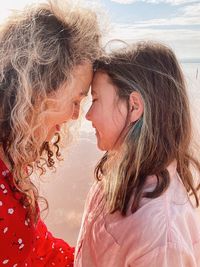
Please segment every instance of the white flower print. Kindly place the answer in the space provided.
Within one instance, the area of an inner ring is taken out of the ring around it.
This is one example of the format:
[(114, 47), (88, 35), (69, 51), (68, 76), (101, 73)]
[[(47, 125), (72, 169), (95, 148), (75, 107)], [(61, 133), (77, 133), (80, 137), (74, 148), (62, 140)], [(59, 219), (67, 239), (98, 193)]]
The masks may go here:
[(4, 170), (3, 172), (2, 170), (2, 174), (4, 177), (10, 172), (8, 170)]
[(20, 251), (24, 246), (23, 241), (20, 237), (18, 240), (18, 244), (20, 245), (19, 247)]
[(4, 234), (8, 231), (8, 227), (5, 227), (3, 231)]
[(8, 210), (8, 214), (12, 214), (11, 215), (14, 213), (14, 209), (13, 208), (9, 208)]
[(21, 238), (19, 238), (18, 241), (19, 244), (23, 244), (21, 243), (23, 242)]
[(59, 250), (63, 255), (64, 252), (62, 248), (60, 248)]
[(5, 265), (6, 264), (9, 262), (9, 259), (5, 259), (2, 263)]
[(20, 251), (24, 246), (24, 244), (21, 244), (19, 247)]
[(3, 183), (2, 185), (1, 183), (0, 188), (4, 190), (5, 189), (5, 185)]

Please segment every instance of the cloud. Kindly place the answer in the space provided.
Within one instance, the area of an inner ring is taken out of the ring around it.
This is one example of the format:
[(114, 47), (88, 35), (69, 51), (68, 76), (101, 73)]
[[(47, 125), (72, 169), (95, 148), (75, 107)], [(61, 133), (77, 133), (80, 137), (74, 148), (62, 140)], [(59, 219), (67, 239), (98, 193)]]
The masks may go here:
[(196, 3), (194, 4), (188, 5), (181, 8), (180, 11), (182, 11), (184, 16), (194, 17), (198, 17), (199, 19), (199, 25), (200, 23), (200, 3)]
[(176, 40), (181, 40), (179, 41), (186, 40), (190, 41), (193, 40), (200, 41), (200, 32), (198, 35), (196, 30), (188, 29), (189, 30), (183, 29), (173, 29), (153, 28), (144, 27), (142, 28), (137, 27), (137, 25), (134, 26), (126, 24), (115, 24), (114, 26), (113, 24), (113, 29), (112, 34), (109, 36), (115, 39), (120, 38), (124, 40), (136, 40), (140, 39), (149, 38), (165, 40), (171, 41)]
[(137, 0), (111, 0), (111, 2), (114, 2), (122, 4), (131, 4), (135, 2), (137, 2)]
[(114, 23), (111, 32), (110, 38), (121, 39), (126, 41), (131, 42), (139, 40), (146, 40), (150, 39), (164, 42), (169, 45), (176, 50), (179, 57), (182, 58), (200, 58), (200, 33), (199, 29), (200, 23), (200, 3), (194, 3), (186, 6), (179, 7), (177, 16), (169, 18), (153, 19), (136, 21), (132, 23), (128, 24), (129, 23), (124, 24)]
[[(197, 2), (198, 1), (190, 0), (142, 0), (142, 2), (150, 3), (155, 4), (166, 3), (164, 4), (179, 5), (193, 3)], [(139, 0), (112, 0), (110, 1), (122, 4), (132, 4), (136, 2), (139, 2)]]
[(196, 25), (200, 25), (199, 17), (181, 17), (182, 16), (178, 17), (165, 19), (156, 19), (141, 21), (136, 22), (138, 23), (134, 23), (135, 27), (137, 24), (137, 28), (144, 28), (149, 27), (147, 28), (154, 26), (152, 27), (169, 26), (188, 26), (192, 25), (192, 26)]
[(112, 39), (121, 39), (129, 43), (142, 40), (153, 40), (163, 42), (170, 46), (174, 49), (177, 54), (179, 58), (200, 58), (200, 49), (199, 51), (200, 43), (200, 31), (193, 29), (187, 29), (165, 28), (161, 28), (149, 27), (146, 25), (136, 24), (120, 24), (114, 23), (111, 33), (107, 40)]
[(133, 24), (135, 28), (153, 27), (168, 26), (189, 26), (200, 25), (200, 3), (195, 4), (191, 5), (190, 5), (179, 8), (179, 15), (178, 13), (176, 17), (167, 18), (157, 19), (144, 20), (136, 21), (135, 22), (131, 24)]

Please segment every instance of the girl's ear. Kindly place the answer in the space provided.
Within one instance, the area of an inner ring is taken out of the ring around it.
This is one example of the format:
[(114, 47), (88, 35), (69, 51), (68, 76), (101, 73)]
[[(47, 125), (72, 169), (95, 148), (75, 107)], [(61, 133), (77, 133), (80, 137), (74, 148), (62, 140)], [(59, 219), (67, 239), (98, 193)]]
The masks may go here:
[(131, 93), (129, 98), (130, 112), (129, 110), (130, 114), (130, 122), (134, 122), (141, 118), (143, 114), (144, 110), (144, 104), (141, 94), (135, 91)]

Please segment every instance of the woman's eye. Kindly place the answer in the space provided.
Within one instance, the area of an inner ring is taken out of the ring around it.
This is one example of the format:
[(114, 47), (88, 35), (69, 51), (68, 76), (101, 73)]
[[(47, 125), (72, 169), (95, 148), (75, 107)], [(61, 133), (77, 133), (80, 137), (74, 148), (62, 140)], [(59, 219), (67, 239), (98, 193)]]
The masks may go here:
[(74, 101), (73, 103), (75, 106), (79, 106), (79, 102), (78, 101)]

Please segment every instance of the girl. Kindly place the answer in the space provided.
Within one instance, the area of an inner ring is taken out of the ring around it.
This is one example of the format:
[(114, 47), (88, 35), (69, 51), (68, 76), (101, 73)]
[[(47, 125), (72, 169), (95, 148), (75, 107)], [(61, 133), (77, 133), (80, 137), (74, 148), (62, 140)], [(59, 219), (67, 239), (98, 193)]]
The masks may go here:
[(72, 266), (74, 249), (62, 240), (53, 237), (41, 220), (38, 202), (39, 195), (30, 178), (32, 173), (38, 170), (43, 174), (47, 168), (53, 168), (55, 163), (55, 157), (59, 159), (60, 155), (59, 148), (59, 134), (55, 135), (60, 129), (61, 125), (71, 119), (78, 119), (80, 102), (87, 93), (92, 77), (92, 63), (99, 55), (99, 40), (100, 34), (95, 14), (89, 10), (79, 9), (62, 8), (53, 3), (35, 6), (16, 14), (8, 19), (7, 23), (1, 27), (0, 32), (0, 159), (0, 266), (28, 266), (32, 267), (49, 266)]
[(149, 267), (198, 267), (200, 263), (200, 225), (196, 210), (189, 199), (192, 193), (198, 207), (199, 199), (197, 193), (199, 186), (194, 174), (200, 175), (200, 164), (191, 148), (191, 119), (188, 99), (183, 75), (174, 53), (163, 44), (147, 42), (137, 44), (112, 53), (107, 58), (97, 61), (96, 71), (92, 85), (92, 94), (93, 102), (86, 116), (91, 122), (96, 131), (98, 147), (102, 150), (107, 151), (97, 166), (95, 172), (97, 182), (90, 191), (87, 202), (75, 255), (75, 266), (82, 267)]

